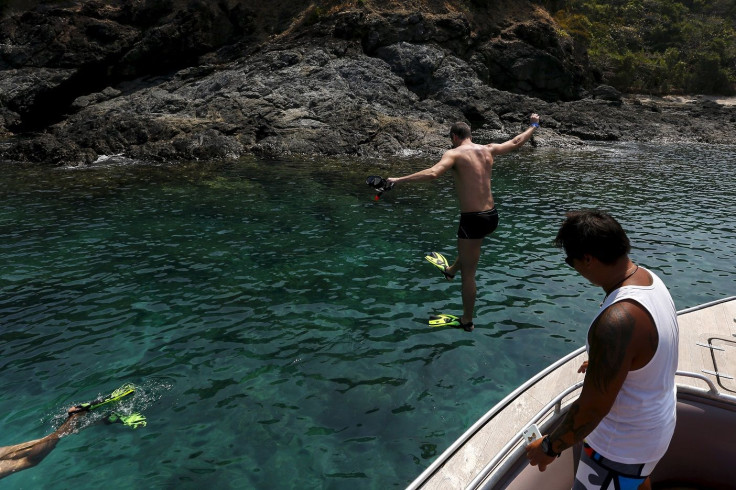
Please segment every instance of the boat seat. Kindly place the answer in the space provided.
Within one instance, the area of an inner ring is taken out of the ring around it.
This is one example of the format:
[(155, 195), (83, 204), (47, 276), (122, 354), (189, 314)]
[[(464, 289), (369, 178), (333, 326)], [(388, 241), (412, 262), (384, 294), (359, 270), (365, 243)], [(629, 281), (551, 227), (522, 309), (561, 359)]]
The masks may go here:
[(697, 401), (680, 396), (677, 407), (677, 425), (670, 447), (651, 475), (654, 490), (660, 490), (718, 488), (733, 488), (736, 481), (736, 467), (732, 455), (736, 453), (736, 439), (734, 439), (734, 427), (736, 427), (736, 414), (731, 406), (702, 399)]

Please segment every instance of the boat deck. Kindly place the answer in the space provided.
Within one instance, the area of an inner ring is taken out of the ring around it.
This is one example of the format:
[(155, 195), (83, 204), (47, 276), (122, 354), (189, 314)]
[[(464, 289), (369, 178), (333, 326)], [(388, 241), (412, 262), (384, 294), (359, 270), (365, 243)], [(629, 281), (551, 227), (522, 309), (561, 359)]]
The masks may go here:
[[(736, 297), (729, 301), (688, 313), (681, 314), (678, 318), (680, 338), (678, 370), (699, 373), (705, 373), (715, 384), (720, 391), (734, 395), (736, 391)], [(705, 388), (703, 383), (691, 378), (678, 378), (678, 384), (690, 385), (701, 388)]]
[[(486, 467), (495, 455), (503, 450), (524, 428), (526, 421), (531, 420), (553, 399), (571, 386), (582, 382), (584, 376), (576, 371), (587, 357), (584, 348), (576, 351), (562, 361), (560, 366), (531, 381), (531, 386), (527, 385), (508, 397), (482, 418), (407, 488), (435, 489), (440, 490), (467, 488)], [(721, 392), (736, 396), (736, 296), (701, 308), (681, 311), (678, 317), (680, 338), (678, 371), (686, 371), (700, 374), (709, 378)], [(678, 375), (677, 384), (707, 391), (708, 386), (705, 381)], [(579, 396), (579, 387), (563, 398), (561, 407), (566, 407)], [(551, 412), (538, 423), (544, 434), (544, 425), (553, 417)]]

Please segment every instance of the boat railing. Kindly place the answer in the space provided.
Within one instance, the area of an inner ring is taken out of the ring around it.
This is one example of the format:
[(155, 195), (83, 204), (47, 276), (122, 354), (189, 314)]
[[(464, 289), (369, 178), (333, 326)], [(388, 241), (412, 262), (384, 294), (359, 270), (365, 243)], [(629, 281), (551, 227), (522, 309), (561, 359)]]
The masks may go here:
[(707, 390), (686, 385), (677, 384), (678, 393), (685, 393), (715, 400), (723, 400), (736, 405), (736, 396), (724, 393), (718, 389), (712, 379), (702, 374), (698, 373), (683, 371), (677, 371), (676, 374), (678, 376), (694, 378), (705, 382), (708, 386)]
[[(498, 477), (489, 480), (485, 482), (484, 481), (498, 466), (505, 459), (507, 464), (514, 464), (516, 461), (517, 452), (525, 448), (521, 446), (516, 449), (510, 458), (508, 453), (522, 441), (525, 427), (518, 432), (474, 478), (465, 489), (473, 489), (480, 488), (482, 483), (484, 487), (492, 488), (498, 478), (506, 473), (502, 470), (496, 473)], [(562, 401), (569, 395), (582, 387), (584, 381), (580, 381), (566, 389), (559, 394), (533, 417), (529, 420), (528, 425), (536, 424), (541, 420), (553, 409), (556, 416), (561, 415)]]

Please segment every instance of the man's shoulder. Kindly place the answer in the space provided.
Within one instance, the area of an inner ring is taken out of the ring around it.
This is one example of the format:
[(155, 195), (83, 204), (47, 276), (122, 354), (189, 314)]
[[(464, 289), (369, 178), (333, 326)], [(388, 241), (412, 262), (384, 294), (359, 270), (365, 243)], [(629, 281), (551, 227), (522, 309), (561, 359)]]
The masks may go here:
[(446, 166), (454, 166), (455, 163), (458, 157), (458, 155), (455, 149), (449, 149), (444, 152), (439, 162), (439, 164)]
[(607, 307), (594, 321), (589, 332), (589, 338), (596, 338), (605, 344), (620, 343), (627, 345), (634, 339), (640, 339), (642, 335), (648, 336), (652, 329), (656, 330), (651, 317), (646, 309), (639, 303), (626, 298), (615, 302)]
[(449, 155), (455, 158), (471, 158), (471, 155), (476, 155), (479, 153), (486, 153), (491, 154), (491, 149), (489, 145), (484, 145), (473, 143), (446, 150), (445, 155)]

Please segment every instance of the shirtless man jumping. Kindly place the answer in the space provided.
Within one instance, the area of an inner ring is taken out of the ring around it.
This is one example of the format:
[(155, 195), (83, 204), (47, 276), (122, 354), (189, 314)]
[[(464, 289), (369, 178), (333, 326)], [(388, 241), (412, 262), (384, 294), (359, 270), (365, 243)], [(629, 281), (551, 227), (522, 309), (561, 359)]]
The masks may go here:
[(459, 270), (462, 276), (462, 291), (463, 313), (461, 318), (450, 315), (440, 315), (429, 322), (434, 326), (450, 326), (470, 331), (474, 329), (473, 316), (476, 294), (476, 284), (475, 275), (480, 256), (482, 239), (496, 229), (499, 220), (491, 190), (491, 174), (495, 156), (502, 155), (519, 148), (530, 139), (534, 131), (539, 125), (539, 116), (533, 113), (530, 118), (531, 125), (523, 132), (512, 139), (500, 144), (481, 145), (471, 142), (471, 129), (466, 123), (460, 122), (454, 124), (449, 132), (453, 148), (445, 152), (440, 161), (430, 168), (402, 177), (391, 177), (386, 180), (390, 183), (397, 184), (408, 182), (427, 182), (438, 178), (450, 169), (454, 171), (461, 212), (458, 234), (458, 256), (451, 266), (440, 253), (433, 252), (426, 258), (439, 268), (448, 280), (452, 279)]

